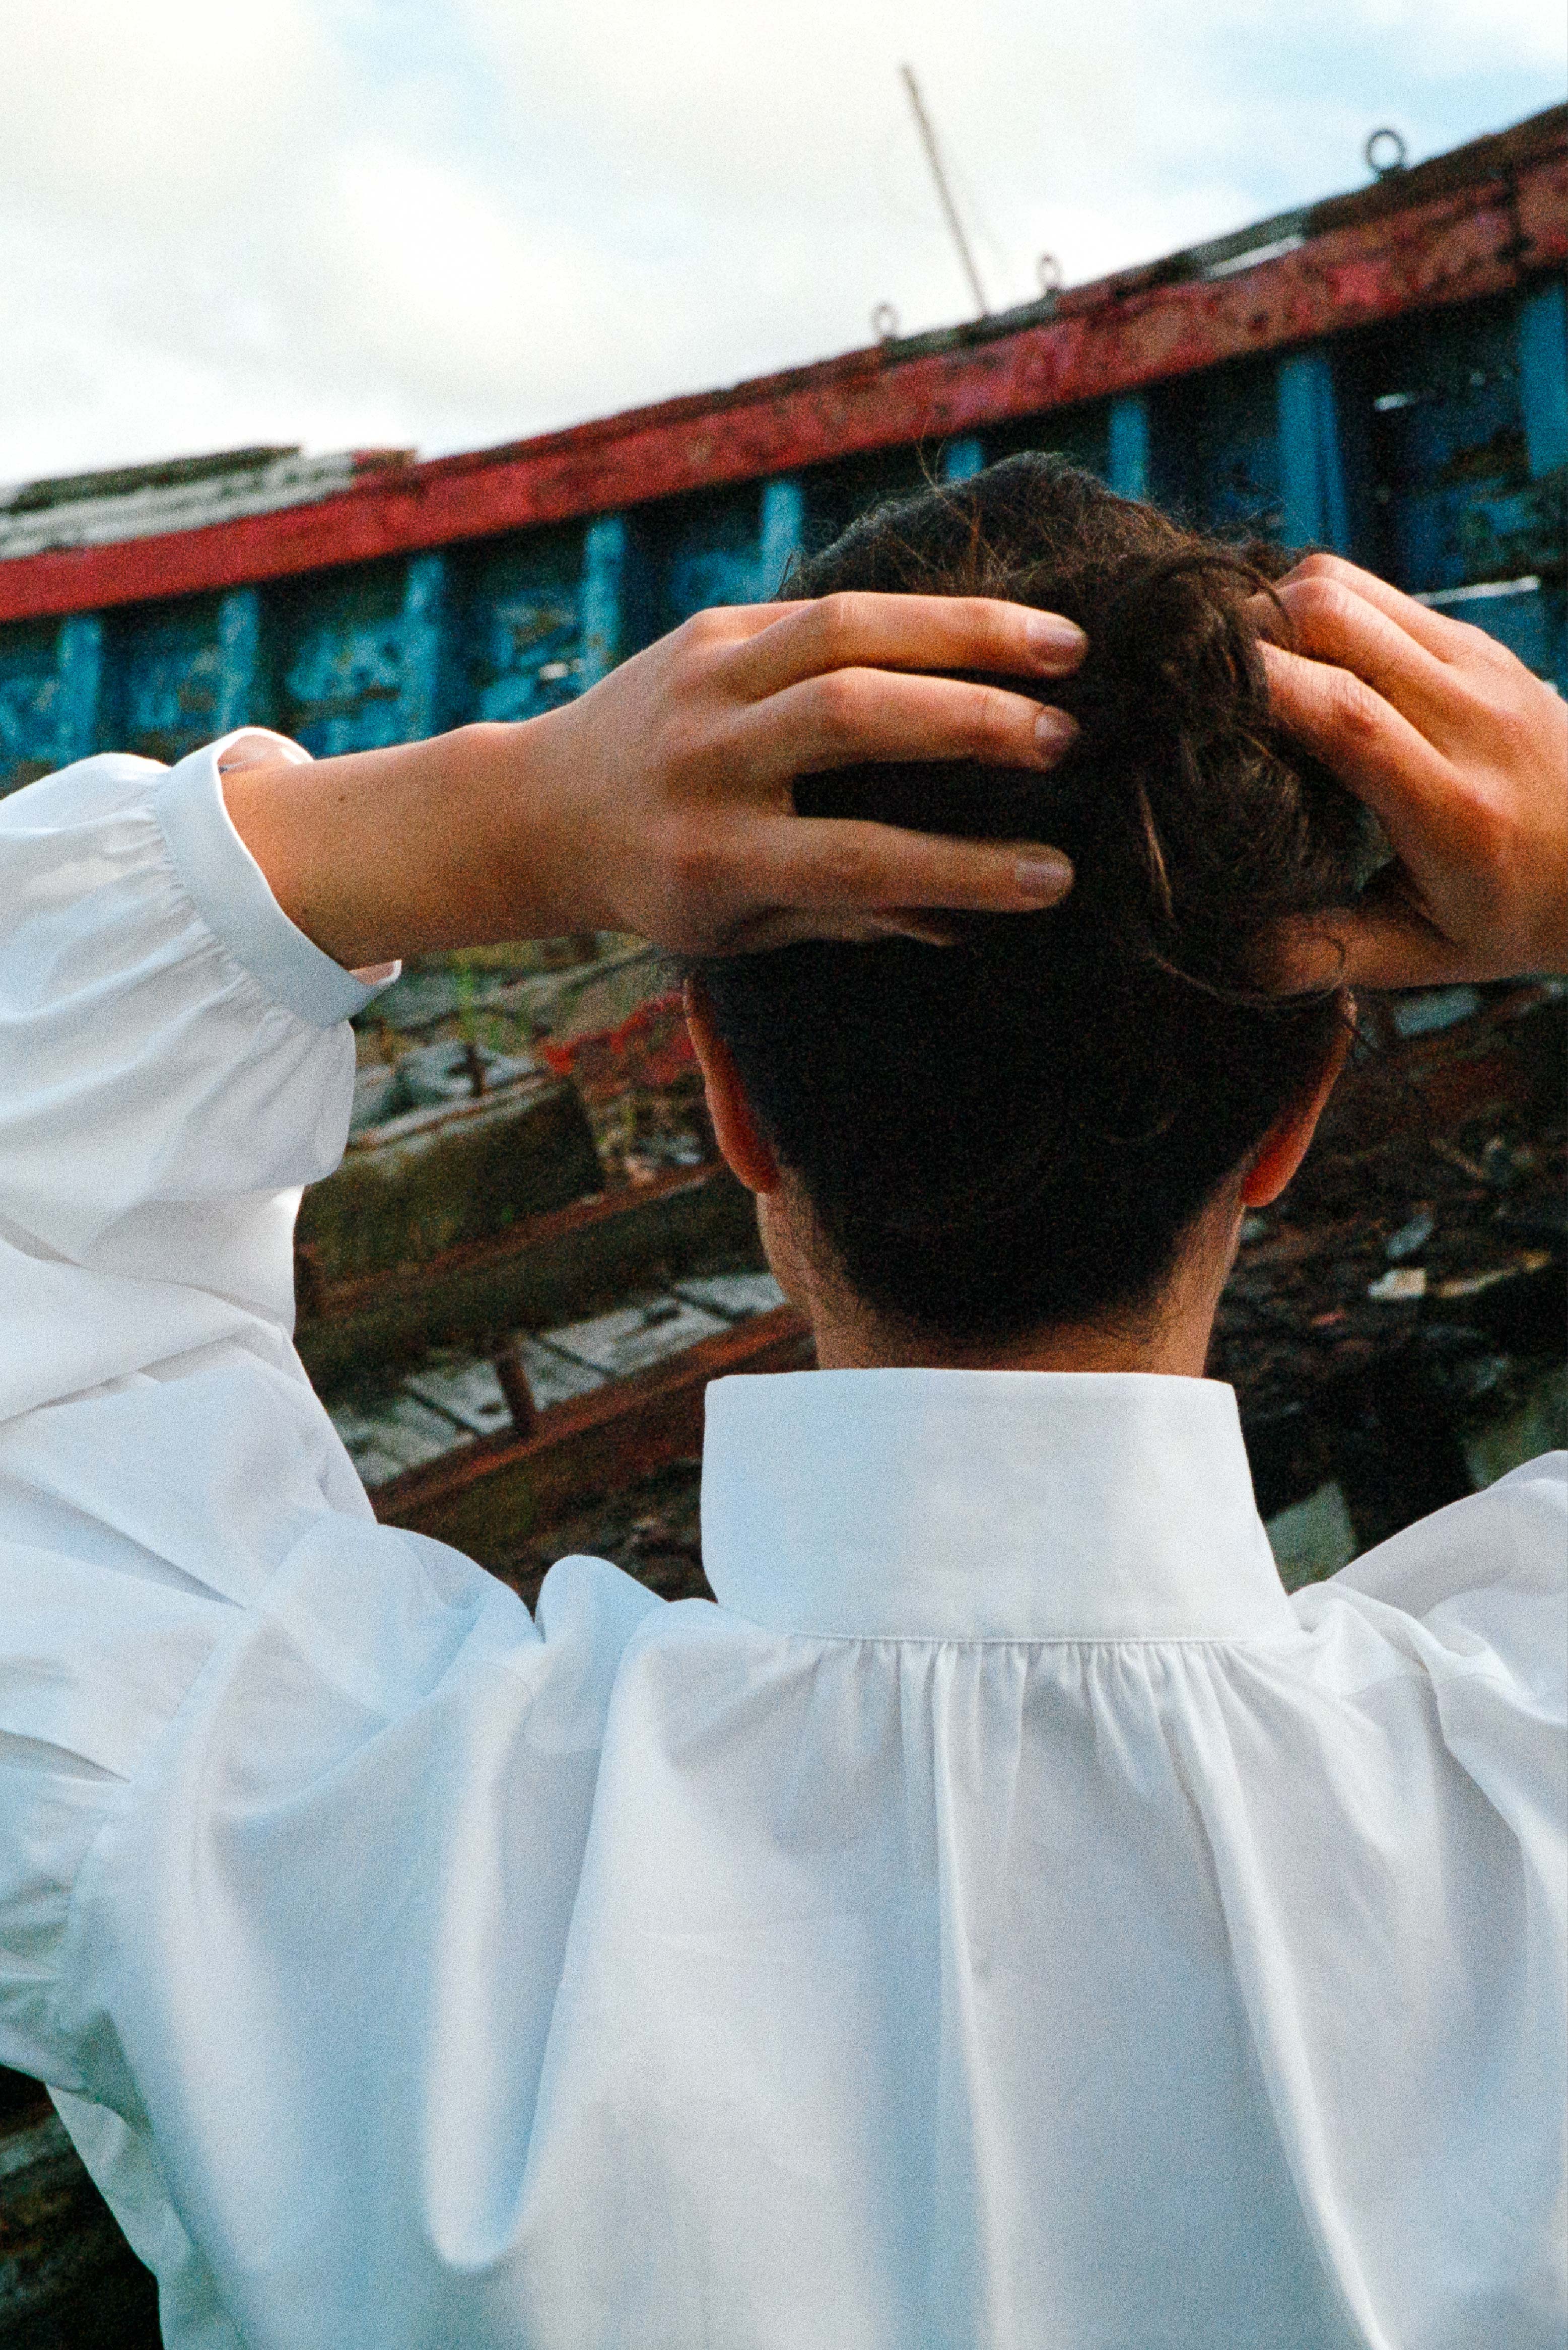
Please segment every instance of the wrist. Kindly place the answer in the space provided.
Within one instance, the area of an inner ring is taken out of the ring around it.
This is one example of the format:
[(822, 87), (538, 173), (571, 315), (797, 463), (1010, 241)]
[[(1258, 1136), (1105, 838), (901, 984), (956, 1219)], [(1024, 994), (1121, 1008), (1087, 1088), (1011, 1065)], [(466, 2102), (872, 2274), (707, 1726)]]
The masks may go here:
[(515, 724), (479, 726), (465, 731), (490, 738), (478, 746), (473, 773), (488, 779), (497, 856), (497, 877), (509, 926), (494, 932), (497, 937), (545, 936), (624, 927), (618, 919), (614, 896), (616, 858), (594, 814), (591, 743), (586, 739), (578, 703), (572, 702)]
[(573, 785), (581, 771), (562, 712), (514, 725), (480, 723), (416, 743), (348, 754), (301, 766), (267, 762), (224, 778), (229, 816), (286, 914), (317, 947), (349, 970), (417, 953), (606, 926), (603, 864), (576, 810)]

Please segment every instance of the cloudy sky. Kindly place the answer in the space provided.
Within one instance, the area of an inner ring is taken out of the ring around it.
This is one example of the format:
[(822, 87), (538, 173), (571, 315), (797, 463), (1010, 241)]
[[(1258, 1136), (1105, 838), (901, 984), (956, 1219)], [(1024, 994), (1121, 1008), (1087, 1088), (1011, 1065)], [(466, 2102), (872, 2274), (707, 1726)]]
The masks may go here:
[(826, 355), (868, 340), (872, 307), (891, 303), (906, 330), (965, 316), (968, 297), (917, 144), (897, 68), (913, 62), (945, 145), (992, 307), (1029, 297), (1044, 250), (1076, 282), (1362, 182), (1366, 132), (1393, 123), (1417, 159), (1559, 100), (1566, 75), (1563, 0), (0, 0), (0, 480), (255, 442), (448, 449), (483, 444)]

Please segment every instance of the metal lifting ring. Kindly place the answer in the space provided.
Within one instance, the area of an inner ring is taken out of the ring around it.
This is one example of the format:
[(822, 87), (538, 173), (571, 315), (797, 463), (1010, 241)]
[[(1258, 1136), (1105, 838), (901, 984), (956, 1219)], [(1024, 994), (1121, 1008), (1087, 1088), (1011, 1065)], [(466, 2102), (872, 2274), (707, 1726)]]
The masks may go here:
[(1038, 256), (1036, 264), (1037, 280), (1042, 296), (1049, 296), (1061, 291), (1064, 282), (1064, 275), (1061, 262), (1054, 254), (1046, 251)]
[(870, 321), (873, 330), (879, 341), (889, 341), (898, 338), (899, 331), (899, 317), (896, 308), (890, 302), (880, 302), (873, 308)]
[(1369, 134), (1364, 148), (1365, 161), (1376, 178), (1380, 180), (1406, 169), (1408, 160), (1408, 147), (1403, 134), (1392, 127), (1385, 126), (1375, 130)]

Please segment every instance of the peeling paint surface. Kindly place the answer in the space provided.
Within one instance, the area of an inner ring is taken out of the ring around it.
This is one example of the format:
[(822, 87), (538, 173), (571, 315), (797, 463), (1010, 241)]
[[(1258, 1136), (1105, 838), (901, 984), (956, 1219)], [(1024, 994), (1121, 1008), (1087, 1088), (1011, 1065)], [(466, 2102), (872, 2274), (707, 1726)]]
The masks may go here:
[(580, 597), (583, 534), (569, 529), (507, 538), (472, 558), (466, 577), (459, 660), (468, 714), (490, 722), (521, 722), (557, 706), (581, 690), (584, 674)]
[(280, 706), (283, 729), (319, 757), (387, 745), (404, 738), (400, 723), (404, 666), (401, 580), (392, 567), (379, 567), (374, 572), (306, 585), (292, 615), (286, 659), (282, 668)]
[(58, 717), (57, 623), (45, 621), (24, 624), (0, 631), (0, 790), (13, 789), (47, 773), (57, 763), (55, 754)]
[(1500, 636), (1537, 671), (1568, 688), (1563, 546), (1568, 513), (1568, 391), (1563, 269), (1568, 255), (1568, 109), (1369, 189), (1004, 316), (502, 449), (417, 465), (397, 452), (306, 461), (295, 450), (241, 452), (0, 492), (0, 789), (13, 788), (95, 747), (125, 747), (171, 760), (234, 724), (276, 723), (320, 756), (414, 738), (470, 719), (520, 721), (556, 706), (695, 609), (774, 594), (795, 552), (822, 545), (870, 506), (1023, 448), (1054, 449), (1213, 529), (1333, 546)]
[(99, 739), (112, 738), (117, 747), (171, 764), (220, 733), (224, 667), (216, 598), (187, 598), (177, 604), (134, 608), (118, 616), (109, 632), (108, 671), (97, 727)]

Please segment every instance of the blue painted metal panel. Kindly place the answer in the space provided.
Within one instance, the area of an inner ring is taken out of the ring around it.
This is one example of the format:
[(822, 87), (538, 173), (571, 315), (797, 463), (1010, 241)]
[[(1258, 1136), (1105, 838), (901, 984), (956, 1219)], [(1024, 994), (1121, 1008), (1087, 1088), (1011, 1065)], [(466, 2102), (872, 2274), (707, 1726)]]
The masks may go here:
[(525, 720), (566, 702), (581, 690), (587, 675), (578, 611), (584, 554), (580, 532), (554, 529), (504, 540), (476, 552), (466, 573), (454, 638), (461, 657), (454, 661), (455, 721), (470, 717), (502, 723)]
[(309, 583), (280, 618), (287, 658), (283, 681), (283, 729), (319, 757), (389, 744), (400, 740), (405, 637), (402, 567), (378, 566)]
[(585, 536), (580, 594), (582, 681), (586, 688), (607, 672), (629, 650), (632, 560), (631, 534), (625, 515), (610, 515), (593, 521)]
[(1521, 305), (1517, 329), (1518, 362), (1529, 468), (1532, 477), (1542, 477), (1568, 465), (1568, 306), (1563, 281), (1556, 280), (1537, 288)]
[(95, 747), (109, 743), (171, 764), (223, 731), (223, 670), (219, 607), (213, 598), (196, 598), (171, 604), (131, 608), (112, 616), (107, 634), (105, 681), (94, 731)]
[(1238, 536), (1278, 534), (1282, 525), (1282, 482), (1278, 400), (1274, 367), (1265, 360), (1236, 364), (1158, 390), (1149, 401), (1147, 467), (1147, 495), (1172, 513), (1200, 526)]
[[(1374, 501), (1373, 566), (1403, 587), (1435, 598), (1439, 608), (1495, 633), (1535, 670), (1568, 691), (1568, 640), (1563, 596), (1563, 476), (1554, 453), (1568, 436), (1560, 341), (1562, 283), (1555, 282), (1517, 300), (1480, 304), (1405, 321), (1366, 341), (1357, 360), (1359, 380), (1370, 426)], [(1477, 596), (1459, 591), (1508, 584), (1507, 595)]]
[(447, 557), (433, 551), (411, 557), (407, 566), (402, 603), (402, 670), (398, 724), (403, 740), (422, 739), (442, 729), (446, 699), (444, 671), (448, 632)]
[(1530, 476), (1515, 326), (1516, 305), (1490, 303), (1409, 319), (1375, 340), (1365, 377), (1373, 411), (1378, 567), (1397, 584), (1424, 590), (1458, 587), (1507, 574), (1509, 524), (1496, 502), (1526, 486)]
[(1293, 546), (1313, 545), (1348, 554), (1351, 536), (1333, 361), (1327, 350), (1313, 349), (1284, 356), (1277, 365), (1276, 386), (1282, 536)]
[(1140, 393), (1119, 396), (1110, 403), (1106, 477), (1111, 488), (1121, 496), (1143, 500), (1150, 494), (1150, 420), (1147, 398)]
[(58, 715), (57, 642), (60, 624), (48, 619), (0, 631), (0, 795), (50, 772), (57, 764)]
[(1438, 311), (1272, 361), (1238, 362), (1187, 380), (926, 446), (904, 446), (597, 519), (294, 582), (0, 631), (0, 790), (109, 742), (172, 759), (206, 737), (248, 722), (283, 724), (319, 754), (418, 736), (472, 716), (522, 720), (566, 700), (654, 634), (701, 606), (774, 595), (794, 555), (831, 538), (860, 513), (940, 479), (956, 482), (1019, 448), (1058, 449), (1130, 494), (1153, 495), (1213, 527), (1263, 530), (1345, 550), (1511, 642), (1533, 667), (1568, 685), (1563, 544), (1568, 413), (1563, 286), (1554, 280), (1519, 296)]
[(743, 604), (756, 600), (760, 591), (760, 494), (754, 483), (673, 502), (649, 521), (643, 547), (651, 579), (649, 633), (656, 635), (678, 625), (695, 611), (711, 606)]
[(791, 565), (803, 549), (805, 542), (806, 515), (803, 484), (795, 476), (783, 476), (765, 482), (762, 490), (756, 590), (760, 600), (772, 600), (778, 594)]
[(244, 724), (265, 723), (264, 685), (261, 674), (261, 606), (258, 591), (252, 587), (232, 590), (222, 598), (218, 614), (219, 683), (213, 732), (220, 735)]
[(57, 657), (57, 691), (54, 709), (56, 723), (55, 763), (62, 766), (88, 754), (96, 747), (104, 665), (104, 622), (99, 614), (82, 613), (67, 616), (59, 625)]

